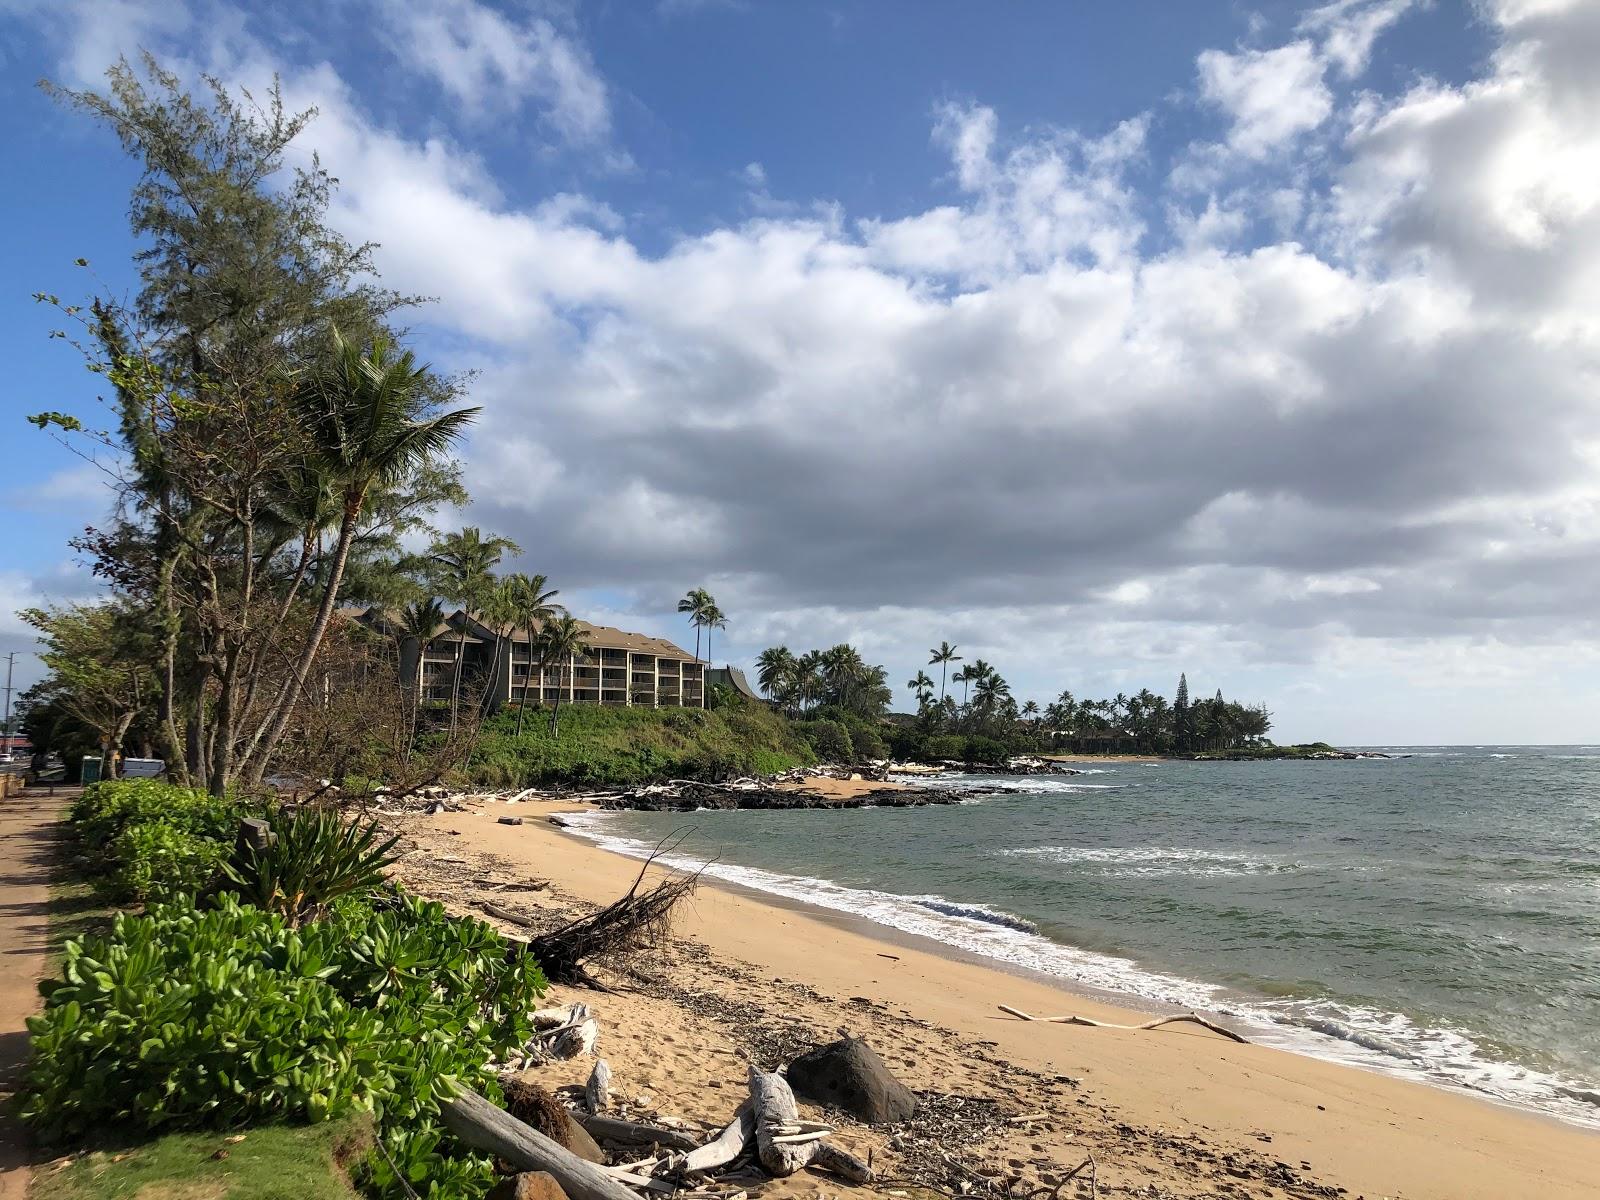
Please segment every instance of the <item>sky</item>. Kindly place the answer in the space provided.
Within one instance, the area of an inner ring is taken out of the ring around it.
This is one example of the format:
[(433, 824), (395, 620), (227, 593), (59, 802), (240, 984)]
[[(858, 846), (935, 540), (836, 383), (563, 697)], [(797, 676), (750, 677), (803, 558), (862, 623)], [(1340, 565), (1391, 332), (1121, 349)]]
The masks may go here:
[[(1267, 703), (1280, 741), (1320, 738), (1351, 744), (1600, 741), (1600, 29), (1597, 0), (1336, 0), (1324, 4), (727, 0), (356, 0), (263, 6), (212, 0), (0, 0), (0, 328), (4, 342), (0, 654), (34, 645), (15, 609), (88, 597), (95, 586), (66, 540), (107, 515), (105, 474), (23, 422), (42, 409), (94, 414), (95, 385), (32, 296), (134, 286), (126, 197), (136, 174), (109, 136), (38, 91), (39, 78), (93, 88), (116, 57), (146, 49), (188, 78), (207, 72), (260, 94), (277, 75), (292, 106), (319, 110), (298, 153), (316, 152), (342, 181), (330, 218), (352, 240), (371, 240), (386, 284), (433, 297), (411, 334), (421, 356), (447, 371), (470, 371), (482, 415), (464, 451), (473, 504), (438, 518), (512, 535), (580, 617), (694, 642), (673, 606), (688, 587), (708, 586), (729, 618), (713, 657), (748, 665), (764, 646), (854, 643), (900, 686), (944, 639), (997, 667), (1020, 700), (1176, 688)], [(18, 654), (17, 685), (38, 677), (36, 659)]]

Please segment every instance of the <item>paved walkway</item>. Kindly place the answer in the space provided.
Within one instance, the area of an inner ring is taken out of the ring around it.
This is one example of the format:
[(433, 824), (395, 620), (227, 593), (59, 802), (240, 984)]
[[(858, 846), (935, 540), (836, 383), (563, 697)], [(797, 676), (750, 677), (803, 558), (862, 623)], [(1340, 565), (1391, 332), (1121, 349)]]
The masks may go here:
[[(25, 1019), (39, 1007), (37, 984), (47, 963), (48, 887), (55, 859), (59, 820), (68, 798), (59, 787), (53, 798), (42, 789), (31, 790), (0, 800), (0, 1100), (8, 1099), (16, 1085), (28, 1051)], [(22, 1200), (27, 1195), (30, 1155), (21, 1130), (8, 1111), (0, 1108), (0, 1200)]]

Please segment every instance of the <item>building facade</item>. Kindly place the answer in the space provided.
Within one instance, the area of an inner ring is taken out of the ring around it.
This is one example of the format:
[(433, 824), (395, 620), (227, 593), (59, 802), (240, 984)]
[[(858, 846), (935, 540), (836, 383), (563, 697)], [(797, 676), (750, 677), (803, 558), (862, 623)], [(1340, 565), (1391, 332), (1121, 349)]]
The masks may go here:
[[(419, 648), (413, 639), (401, 645), (400, 670), (403, 679), (414, 679), (423, 702), (449, 701), (453, 687), (458, 653), (462, 661), (462, 689), (480, 692), (487, 687), (489, 706), (496, 709), (511, 703), (580, 704), (655, 707), (705, 707), (705, 665), (669, 641), (623, 630), (580, 622), (590, 653), (543, 664), (531, 650), (527, 629), (496, 631), (458, 611), (448, 616), (433, 637)], [(392, 628), (392, 621), (378, 609), (369, 609), (358, 619), (376, 628)]]

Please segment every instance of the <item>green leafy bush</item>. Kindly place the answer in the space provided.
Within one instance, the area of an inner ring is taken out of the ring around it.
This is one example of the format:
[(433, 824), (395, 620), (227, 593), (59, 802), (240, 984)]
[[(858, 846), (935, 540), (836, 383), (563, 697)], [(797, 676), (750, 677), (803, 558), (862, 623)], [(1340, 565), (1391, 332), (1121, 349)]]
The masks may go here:
[(302, 809), (293, 816), (272, 821), (274, 839), (263, 849), (244, 849), (223, 869), (243, 901), (285, 917), (292, 927), (319, 916), (333, 903), (348, 896), (361, 896), (371, 893), (384, 883), (384, 868), (394, 861), (392, 851), (399, 837), (383, 837), (375, 823), (366, 827), (346, 823), (336, 810)]
[(88, 787), (68, 812), (80, 845), (95, 866), (97, 878), (116, 898), (137, 900), (202, 890), (214, 877), (242, 813), (237, 804), (198, 791), (155, 780), (104, 781)]
[(1009, 760), (1010, 752), (1004, 743), (996, 739), (980, 735), (970, 735), (965, 740), (965, 758), (966, 762), (996, 765), (1003, 765)]
[(501, 787), (517, 787), (556, 782), (577, 782), (597, 786), (628, 786), (669, 778), (719, 779), (754, 772), (776, 772), (816, 762), (816, 755), (796, 725), (764, 705), (743, 704), (718, 710), (573, 705), (562, 710), (560, 739), (550, 738), (546, 720), (528, 719), (520, 736), (515, 733), (515, 713), (501, 713), (485, 722), (477, 753), (463, 774), (473, 782)]
[(106, 854), (112, 865), (108, 883), (116, 895), (137, 899), (169, 898), (180, 893), (198, 894), (206, 890), (216, 878), (226, 856), (227, 846), (222, 841), (192, 833), (163, 821), (127, 825), (112, 842)]
[[(295, 930), (281, 915), (242, 905), (224, 894), (213, 908), (198, 908), (189, 896), (116, 919), (110, 934), (68, 942), (61, 979), (45, 984), (46, 1011), (30, 1021), (35, 1053), (24, 1083), (22, 1115), (47, 1133), (74, 1133), (112, 1123), (138, 1123), (152, 1128), (235, 1124), (272, 1117), (320, 1121), (359, 1108), (375, 1113), (391, 1158), (412, 1185), (442, 1198), (478, 1191), (491, 1174), (488, 1160), (467, 1153), (437, 1126), (437, 1101), (459, 1085), (494, 1091), (490, 1061), (527, 1042), (527, 1016), (546, 987), (538, 965), (481, 922), (449, 918), (439, 905), (400, 895), (380, 906), (345, 901), (324, 920)], [(391, 1167), (378, 1161), (371, 1178), (379, 1192), (398, 1187)]]
[(810, 743), (816, 754), (822, 761), (832, 763), (849, 763), (854, 761), (855, 753), (850, 733), (841, 722), (826, 718), (801, 722), (800, 728)]
[(965, 761), (967, 753), (966, 743), (968, 739), (956, 734), (937, 734), (927, 738), (923, 746), (923, 753), (927, 760), (936, 762), (950, 760)]

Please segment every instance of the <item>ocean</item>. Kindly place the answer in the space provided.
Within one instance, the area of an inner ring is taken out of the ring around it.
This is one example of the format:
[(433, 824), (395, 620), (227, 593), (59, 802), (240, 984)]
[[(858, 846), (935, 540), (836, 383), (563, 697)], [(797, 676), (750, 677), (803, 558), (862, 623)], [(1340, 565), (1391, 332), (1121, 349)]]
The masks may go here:
[(937, 779), (932, 786), (1006, 789), (958, 805), (900, 809), (587, 814), (580, 825), (603, 845), (637, 855), (674, 830), (690, 832), (671, 860), (745, 886), (822, 906), (1058, 978), (1068, 989), (1225, 1014), (1256, 1040), (1479, 1095), (1600, 1128), (1600, 747), (1374, 747), (1396, 758), (1309, 762), (1108, 762), (1071, 777)]

